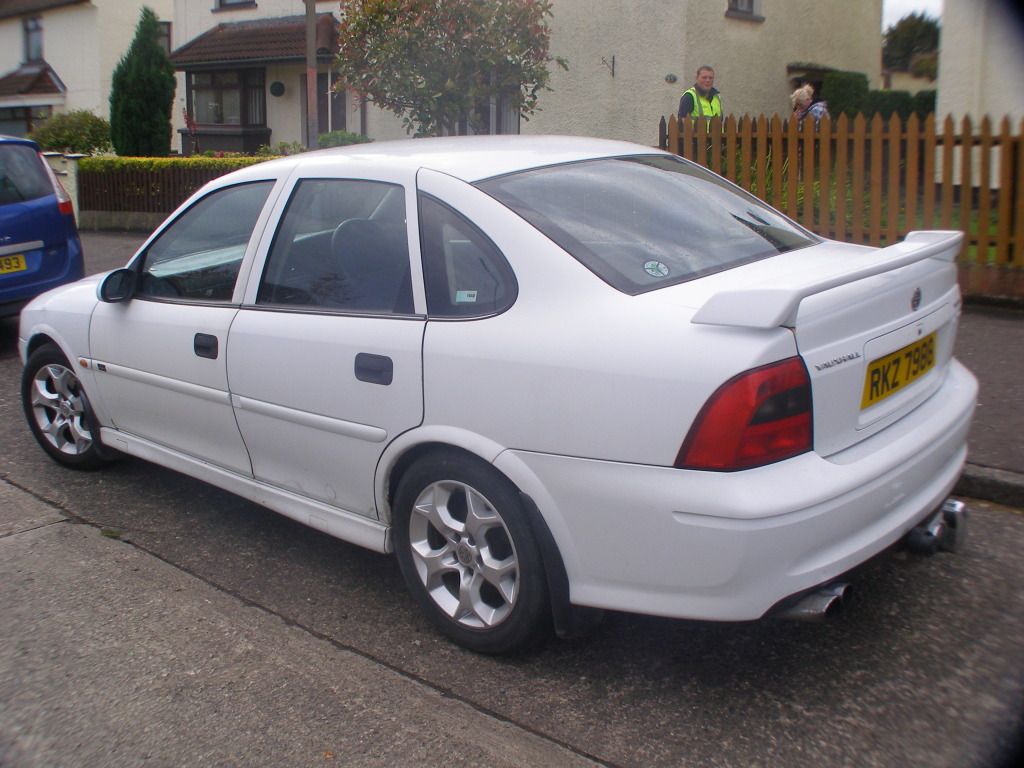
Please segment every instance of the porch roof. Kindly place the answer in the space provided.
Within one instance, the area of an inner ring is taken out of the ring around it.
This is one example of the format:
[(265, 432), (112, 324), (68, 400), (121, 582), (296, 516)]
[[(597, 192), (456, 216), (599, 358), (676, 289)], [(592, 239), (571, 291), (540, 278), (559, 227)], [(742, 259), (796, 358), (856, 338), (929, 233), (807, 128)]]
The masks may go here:
[[(201, 67), (281, 61), (301, 61), (305, 59), (305, 16), (290, 16), (268, 19), (220, 24), (178, 48), (171, 54), (170, 60), (177, 69), (193, 69)], [(316, 43), (318, 59), (333, 56), (337, 48), (337, 24), (332, 14), (318, 14), (316, 28)]]
[(52, 68), (45, 62), (36, 63), (23, 65), (19, 68), (0, 77), (0, 97), (62, 94), (66, 90), (64, 84)]

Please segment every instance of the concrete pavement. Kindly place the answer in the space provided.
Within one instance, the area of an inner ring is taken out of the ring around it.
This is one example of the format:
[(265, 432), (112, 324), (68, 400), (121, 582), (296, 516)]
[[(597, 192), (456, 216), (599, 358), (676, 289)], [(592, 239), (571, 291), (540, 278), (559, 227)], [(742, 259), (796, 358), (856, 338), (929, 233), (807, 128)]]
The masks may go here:
[(0, 767), (21, 768), (40, 766), (345, 766), (590, 766), (596, 763), (565, 747), (450, 696), (410, 676), (300, 628), (136, 547), (117, 542), (115, 533), (80, 524), (26, 492), (0, 480)]

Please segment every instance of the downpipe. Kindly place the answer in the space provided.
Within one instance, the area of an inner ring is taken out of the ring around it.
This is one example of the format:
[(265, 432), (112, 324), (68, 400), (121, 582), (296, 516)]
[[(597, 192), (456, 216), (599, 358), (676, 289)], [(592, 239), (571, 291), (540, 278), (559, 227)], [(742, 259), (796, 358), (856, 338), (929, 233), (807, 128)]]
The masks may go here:
[(933, 515), (910, 531), (906, 538), (906, 545), (910, 551), (924, 555), (932, 555), (940, 551), (949, 552), (957, 552), (963, 548), (967, 533), (967, 510), (965, 504), (957, 500), (949, 499)]

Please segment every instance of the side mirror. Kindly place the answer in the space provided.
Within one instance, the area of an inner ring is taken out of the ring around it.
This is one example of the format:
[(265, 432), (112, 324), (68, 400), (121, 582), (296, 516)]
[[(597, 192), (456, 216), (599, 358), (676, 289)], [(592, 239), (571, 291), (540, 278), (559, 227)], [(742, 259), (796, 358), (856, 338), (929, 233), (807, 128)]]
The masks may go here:
[(109, 303), (118, 303), (130, 300), (135, 292), (137, 275), (135, 271), (127, 268), (122, 268), (109, 273), (102, 281), (99, 286), (99, 300)]

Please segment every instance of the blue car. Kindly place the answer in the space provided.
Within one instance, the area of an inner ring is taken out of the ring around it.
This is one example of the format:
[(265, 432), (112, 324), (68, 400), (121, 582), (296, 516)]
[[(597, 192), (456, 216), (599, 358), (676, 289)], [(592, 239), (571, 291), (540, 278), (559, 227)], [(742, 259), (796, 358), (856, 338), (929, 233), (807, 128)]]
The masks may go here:
[(71, 198), (61, 185), (40, 152), (39, 146), (31, 140), (0, 135), (0, 317), (16, 315), (30, 299), (54, 287), (80, 279), (84, 274), (82, 247), (77, 230)]

